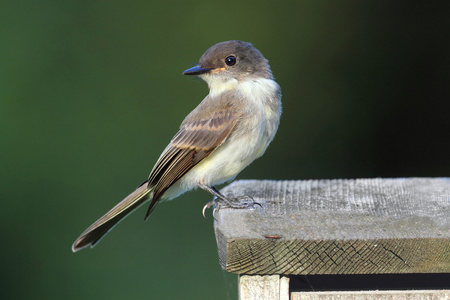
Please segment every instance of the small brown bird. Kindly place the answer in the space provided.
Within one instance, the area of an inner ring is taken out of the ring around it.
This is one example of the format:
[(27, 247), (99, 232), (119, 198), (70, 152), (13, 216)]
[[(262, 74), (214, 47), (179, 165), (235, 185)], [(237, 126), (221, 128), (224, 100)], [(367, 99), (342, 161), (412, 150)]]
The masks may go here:
[[(259, 51), (249, 43), (234, 40), (215, 44), (203, 54), (196, 66), (183, 72), (184, 75), (197, 75), (208, 83), (210, 91), (205, 98), (182, 122), (179, 130), (162, 153), (145, 182), (82, 233), (72, 246), (74, 252), (89, 246), (94, 247), (103, 236), (125, 217), (146, 201), (151, 201), (145, 218), (146, 220), (159, 201), (172, 199), (185, 192), (199, 187), (211, 193), (218, 199), (230, 203), (232, 199), (225, 198), (214, 186), (232, 180), (248, 165), (263, 154), (274, 137), (278, 127), (281, 114), (281, 91), (279, 85), (274, 81), (268, 62)], [(205, 205), (204, 209), (213, 206), (215, 200)]]

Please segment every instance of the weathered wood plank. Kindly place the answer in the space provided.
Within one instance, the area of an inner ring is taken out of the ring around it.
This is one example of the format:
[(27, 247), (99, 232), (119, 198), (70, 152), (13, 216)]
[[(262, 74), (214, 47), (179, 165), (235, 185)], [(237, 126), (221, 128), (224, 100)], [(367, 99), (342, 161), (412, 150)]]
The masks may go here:
[(250, 196), (261, 205), (246, 209), (235, 209), (220, 207), (216, 214), (215, 228), (220, 262), (224, 270), (241, 274), (281, 274), (285, 275), (330, 274), (422, 273), (450, 272), (450, 178), (410, 178), (402, 179), (311, 180), (303, 181), (237, 181), (220, 191), (228, 197)]
[(239, 300), (289, 300), (289, 278), (277, 275), (264, 276), (254, 275), (240, 275), (238, 284), (239, 294)]
[(381, 299), (398, 300), (439, 300), (450, 299), (450, 290), (430, 290), (414, 291), (409, 290), (405, 291), (362, 291), (340, 292), (311, 292), (291, 293), (291, 300), (377, 300)]

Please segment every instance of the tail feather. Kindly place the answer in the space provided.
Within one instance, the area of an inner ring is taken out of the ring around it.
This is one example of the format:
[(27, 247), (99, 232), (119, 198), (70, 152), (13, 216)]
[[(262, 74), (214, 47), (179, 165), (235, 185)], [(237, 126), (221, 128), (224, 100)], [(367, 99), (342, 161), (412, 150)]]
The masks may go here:
[(129, 214), (145, 202), (150, 199), (150, 192), (153, 190), (148, 188), (147, 181), (129, 195), (114, 207), (111, 210), (85, 230), (75, 242), (72, 246), (72, 251), (75, 252), (80, 250), (88, 246), (94, 247), (109, 231)]

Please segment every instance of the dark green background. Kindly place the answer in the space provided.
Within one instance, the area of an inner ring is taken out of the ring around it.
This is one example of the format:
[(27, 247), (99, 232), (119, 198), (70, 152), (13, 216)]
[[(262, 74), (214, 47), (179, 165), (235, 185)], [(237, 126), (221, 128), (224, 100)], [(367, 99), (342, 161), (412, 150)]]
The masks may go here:
[(193, 65), (207, 48), (222, 40), (239, 39), (251, 42), (269, 59), (275, 76), (283, 91), (283, 116), (277, 137), (264, 156), (239, 175), (238, 179), (287, 179), (440, 176), (449, 176), (449, 132), (450, 2), (372, 1), (204, 1), (16, 1), (1, 1), (0, 8), (0, 174), (1, 299), (236, 299), (236, 276), (223, 273), (218, 263), (212, 218), (209, 211), (206, 221), (201, 215), (201, 208), (212, 196), (202, 191), (191, 192), (171, 202), (161, 204), (146, 223), (142, 222), (145, 212), (143, 208), (123, 222), (96, 247), (73, 254), (70, 249), (72, 242), (82, 231), (143, 181), (183, 119), (207, 93), (206, 84), (180, 74)]

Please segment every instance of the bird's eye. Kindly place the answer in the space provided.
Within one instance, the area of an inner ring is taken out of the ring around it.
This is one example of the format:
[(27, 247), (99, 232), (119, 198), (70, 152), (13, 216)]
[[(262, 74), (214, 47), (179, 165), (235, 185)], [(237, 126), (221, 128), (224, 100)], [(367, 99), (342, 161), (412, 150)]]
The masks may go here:
[(232, 66), (236, 64), (236, 57), (232, 55), (230, 56), (229, 56), (225, 59), (225, 63), (229, 66)]

